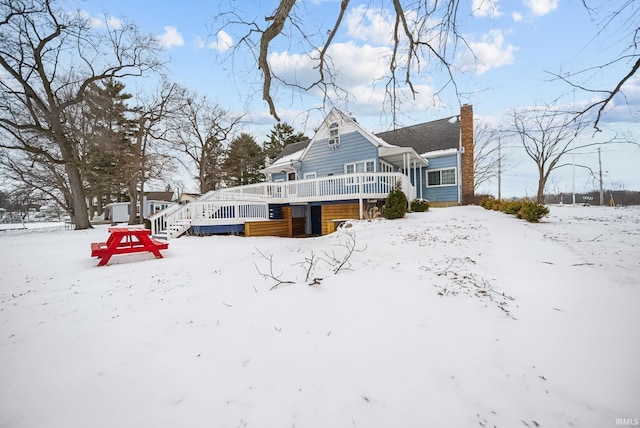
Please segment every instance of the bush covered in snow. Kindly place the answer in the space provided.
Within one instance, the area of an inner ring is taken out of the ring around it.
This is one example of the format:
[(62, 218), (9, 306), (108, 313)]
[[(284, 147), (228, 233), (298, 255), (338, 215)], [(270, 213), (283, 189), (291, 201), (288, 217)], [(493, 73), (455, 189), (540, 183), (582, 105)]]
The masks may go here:
[(428, 210), (429, 208), (429, 201), (425, 199), (416, 199), (412, 201), (410, 205), (411, 211), (416, 212), (424, 212)]

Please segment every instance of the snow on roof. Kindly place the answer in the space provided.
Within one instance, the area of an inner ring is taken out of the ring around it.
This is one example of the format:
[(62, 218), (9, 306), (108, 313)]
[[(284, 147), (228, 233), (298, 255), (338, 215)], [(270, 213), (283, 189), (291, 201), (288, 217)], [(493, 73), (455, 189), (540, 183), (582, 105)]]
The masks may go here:
[(289, 154), (278, 159), (272, 164), (271, 163), (270, 167), (281, 165), (288, 165), (292, 163), (292, 162), (299, 161), (304, 149), (303, 149), (290, 154)]
[(430, 158), (448, 155), (454, 154), (458, 152), (458, 149), (454, 148), (449, 148), (451, 149), (446, 149), (427, 152), (421, 154), (421, 156), (426, 158)]

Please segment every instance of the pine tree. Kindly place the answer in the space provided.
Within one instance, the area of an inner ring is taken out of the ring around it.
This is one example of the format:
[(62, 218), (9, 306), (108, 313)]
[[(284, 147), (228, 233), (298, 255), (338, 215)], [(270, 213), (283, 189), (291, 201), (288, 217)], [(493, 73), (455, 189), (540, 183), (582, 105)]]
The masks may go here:
[(246, 133), (242, 133), (231, 142), (229, 146), (227, 158), (225, 162), (225, 169), (227, 173), (228, 184), (232, 186), (251, 184), (264, 181), (264, 176), (260, 173), (260, 169), (264, 167), (264, 153), (260, 146), (256, 143), (254, 137)]
[(386, 199), (384, 208), (383, 212), (383, 216), (388, 219), (395, 219), (404, 217), (407, 209), (408, 200), (405, 194), (402, 190), (399, 183), (388, 195)]
[(86, 108), (83, 122), (85, 131), (83, 148), (84, 172), (86, 191), (90, 206), (96, 201), (96, 210), (100, 215), (104, 204), (110, 202), (113, 197), (120, 200), (126, 192), (126, 185), (128, 168), (126, 164), (131, 146), (130, 136), (134, 133), (131, 122), (126, 118), (126, 114), (129, 110), (125, 103), (131, 96), (124, 92), (124, 84), (109, 78), (102, 85), (94, 84), (90, 85), (86, 97)]
[(269, 135), (269, 141), (265, 141), (263, 145), (267, 165), (271, 163), (278, 155), (283, 150), (286, 145), (302, 141), (308, 139), (302, 132), (295, 132), (294, 128), (284, 122), (280, 123), (277, 123), (271, 131)]

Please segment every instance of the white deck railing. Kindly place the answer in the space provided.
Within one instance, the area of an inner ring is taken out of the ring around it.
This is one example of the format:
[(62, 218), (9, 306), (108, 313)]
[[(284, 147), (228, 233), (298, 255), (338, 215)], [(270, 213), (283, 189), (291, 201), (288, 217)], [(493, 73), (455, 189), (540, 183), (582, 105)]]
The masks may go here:
[(184, 232), (192, 225), (242, 224), (246, 221), (268, 219), (268, 203), (298, 203), (339, 200), (368, 199), (384, 199), (392, 189), (399, 185), (410, 200), (415, 199), (416, 193), (407, 176), (399, 173), (358, 173), (283, 182), (266, 182), (240, 186), (209, 192), (194, 202), (169, 208), (150, 217), (152, 234), (156, 235), (165, 230), (169, 239)]
[(399, 183), (402, 189), (410, 200), (415, 199), (415, 189), (406, 176), (399, 173), (357, 173), (283, 182), (266, 182), (234, 187), (220, 190), (212, 194), (207, 194), (207, 200), (228, 200), (233, 199), (237, 200), (258, 199), (274, 203), (309, 202), (333, 200), (342, 200), (366, 198), (384, 198)]

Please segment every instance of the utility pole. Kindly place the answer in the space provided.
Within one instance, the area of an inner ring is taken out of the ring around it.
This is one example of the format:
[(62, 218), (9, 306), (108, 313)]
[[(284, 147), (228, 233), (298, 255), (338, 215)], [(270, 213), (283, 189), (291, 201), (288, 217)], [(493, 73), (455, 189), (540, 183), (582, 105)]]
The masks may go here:
[(572, 158), (572, 203), (575, 207), (576, 202), (575, 187), (575, 140), (573, 141)]
[(501, 200), (501, 139), (499, 136), (498, 147), (498, 200)]
[(602, 166), (601, 157), (601, 149), (599, 146), (598, 150), (599, 170), (599, 182), (600, 186), (599, 191), (600, 206), (604, 206), (604, 201), (603, 180)]

